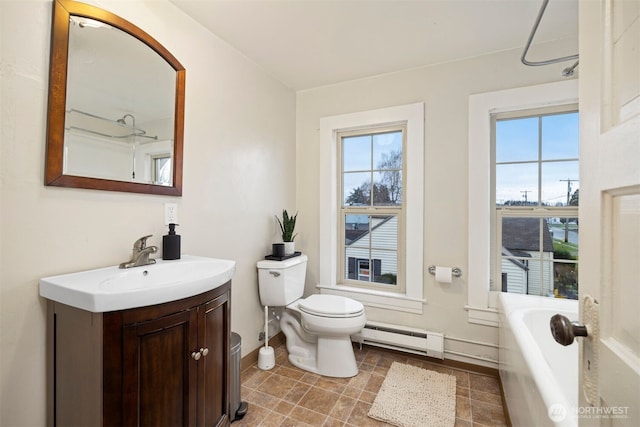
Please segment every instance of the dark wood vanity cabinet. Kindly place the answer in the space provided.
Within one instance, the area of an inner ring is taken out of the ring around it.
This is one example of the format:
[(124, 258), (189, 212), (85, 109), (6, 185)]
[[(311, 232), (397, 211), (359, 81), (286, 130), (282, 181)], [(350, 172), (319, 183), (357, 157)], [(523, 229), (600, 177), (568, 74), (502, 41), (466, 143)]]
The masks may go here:
[(205, 293), (178, 301), (146, 307), (105, 313), (92, 313), (50, 301), (52, 357), (53, 376), (52, 387), (53, 400), (50, 415), (54, 425), (137, 426), (210, 426), (229, 425), (230, 397), (230, 281), (224, 285)]

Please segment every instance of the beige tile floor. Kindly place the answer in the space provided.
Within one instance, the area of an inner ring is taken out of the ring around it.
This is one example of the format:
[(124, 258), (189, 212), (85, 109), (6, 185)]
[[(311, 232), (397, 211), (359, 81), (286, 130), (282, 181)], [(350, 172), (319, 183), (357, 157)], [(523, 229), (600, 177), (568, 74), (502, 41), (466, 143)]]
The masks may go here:
[(392, 362), (397, 361), (456, 376), (457, 389), (456, 404), (456, 427), (506, 426), (499, 381), (496, 377), (448, 367), (428, 361), (433, 359), (366, 346), (361, 351), (357, 346), (354, 351), (360, 368), (357, 376), (345, 379), (324, 377), (296, 368), (288, 362), (285, 344), (275, 347), (276, 366), (268, 371), (262, 371), (254, 364), (241, 373), (241, 399), (249, 403), (249, 409), (244, 418), (233, 423), (233, 427), (278, 426), (316, 426), (320, 427), (347, 426), (389, 426), (366, 416)]

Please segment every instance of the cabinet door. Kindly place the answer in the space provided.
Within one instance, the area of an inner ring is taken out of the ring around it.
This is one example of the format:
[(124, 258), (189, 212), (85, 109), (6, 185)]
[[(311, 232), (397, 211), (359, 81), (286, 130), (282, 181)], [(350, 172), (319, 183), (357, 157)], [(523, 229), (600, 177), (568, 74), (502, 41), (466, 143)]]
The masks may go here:
[(229, 371), (230, 321), (230, 305), (228, 292), (205, 304), (199, 308), (199, 342), (202, 349), (206, 349), (206, 355), (200, 359), (198, 367), (199, 373), (198, 378), (202, 380), (199, 385), (198, 420), (198, 426), (209, 426), (228, 425), (230, 421), (229, 414), (230, 378)]
[(193, 309), (142, 323), (125, 326), (123, 330), (123, 424), (127, 426), (191, 426), (195, 424), (197, 377), (197, 361), (190, 355), (197, 350), (197, 310)]

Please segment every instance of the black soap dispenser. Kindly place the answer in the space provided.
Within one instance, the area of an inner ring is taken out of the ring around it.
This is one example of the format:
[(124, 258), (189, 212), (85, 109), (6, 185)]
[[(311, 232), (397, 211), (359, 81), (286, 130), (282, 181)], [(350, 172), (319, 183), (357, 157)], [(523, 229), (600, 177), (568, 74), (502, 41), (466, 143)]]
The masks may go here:
[(175, 229), (176, 224), (170, 222), (169, 226), (169, 230), (168, 234), (163, 236), (163, 245), (162, 260), (173, 260), (180, 259), (181, 236), (176, 234)]

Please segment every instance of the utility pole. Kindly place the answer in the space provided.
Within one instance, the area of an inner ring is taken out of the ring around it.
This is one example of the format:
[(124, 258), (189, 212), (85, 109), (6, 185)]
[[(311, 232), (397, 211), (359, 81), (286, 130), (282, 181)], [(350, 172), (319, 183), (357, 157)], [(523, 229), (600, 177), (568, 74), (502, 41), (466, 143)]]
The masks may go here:
[(524, 194), (523, 195), (525, 205), (526, 205), (528, 201), (528, 197), (527, 196), (530, 191), (531, 193), (531, 190), (522, 190), (524, 191), (519, 191)]
[[(567, 182), (567, 200), (566, 205), (569, 206), (571, 197), (571, 183), (579, 181), (580, 180), (574, 179), (562, 179), (559, 181), (563, 182)], [(568, 242), (568, 219), (569, 218), (565, 219), (565, 232), (564, 243)]]

